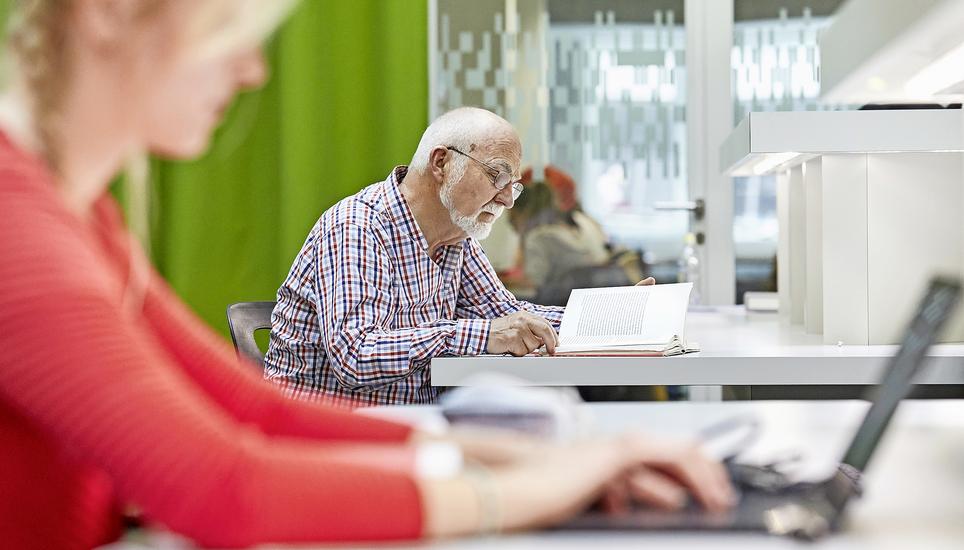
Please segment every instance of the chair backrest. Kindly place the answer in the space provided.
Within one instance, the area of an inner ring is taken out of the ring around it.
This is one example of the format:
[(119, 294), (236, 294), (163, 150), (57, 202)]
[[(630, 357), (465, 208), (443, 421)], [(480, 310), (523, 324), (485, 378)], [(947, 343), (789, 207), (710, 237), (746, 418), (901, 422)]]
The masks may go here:
[(271, 314), (277, 302), (271, 301), (263, 301), (261, 302), (241, 302), (228, 305), (227, 313), (228, 324), (232, 340), (239, 357), (244, 357), (263, 367), (264, 356), (258, 347), (255, 337), (255, 331), (263, 329), (271, 329)]

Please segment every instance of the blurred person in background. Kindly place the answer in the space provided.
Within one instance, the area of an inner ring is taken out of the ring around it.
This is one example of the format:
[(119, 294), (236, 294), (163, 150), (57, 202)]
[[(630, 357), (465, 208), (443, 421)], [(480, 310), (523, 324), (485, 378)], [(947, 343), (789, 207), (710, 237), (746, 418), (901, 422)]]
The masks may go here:
[[(402, 425), (283, 398), (176, 297), (127, 230), (108, 186), (127, 160), (151, 152), (174, 158), (194, 158), (205, 150), (224, 109), (238, 91), (259, 86), (267, 79), (260, 44), (291, 8), (291, 2), (276, 0), (26, 0), (16, 3), (9, 47), (17, 67), (13, 84), (0, 101), (0, 343), (0, 538), (6, 548), (82, 550), (112, 541), (121, 534), (125, 514), (188, 537), (205, 546), (234, 547), (276, 542), (412, 539), (538, 527), (563, 521), (597, 499), (637, 500), (668, 508), (683, 506), (688, 491), (712, 510), (726, 507), (731, 493), (723, 468), (694, 447), (630, 435), (560, 446), (494, 435), (434, 437)], [(418, 469), (415, 464), (444, 464), (443, 444), (479, 466)]]
[(545, 168), (545, 181), (526, 183), (525, 190), (509, 213), (510, 224), (520, 237), (519, 261), (524, 279), (512, 281), (519, 286), (530, 285), (536, 289), (534, 302), (547, 305), (565, 305), (572, 288), (584, 288), (627, 285), (643, 279), (645, 272), (639, 254), (612, 245), (601, 225), (583, 210), (576, 199), (576, 185), (571, 176), (551, 165)]
[[(568, 174), (551, 165), (545, 167), (546, 181), (526, 182), (525, 189), (509, 213), (510, 224), (520, 237), (519, 263), (522, 268), (523, 279), (512, 282), (521, 287), (531, 286), (535, 288), (533, 302), (550, 305), (565, 305), (572, 289), (627, 285), (643, 278), (646, 268), (639, 253), (612, 245), (600, 224), (583, 211), (576, 198), (576, 183)], [(635, 401), (668, 400), (667, 388), (660, 386), (582, 386), (577, 388), (581, 397), (587, 401)], [(522, 177), (525, 182), (532, 173), (528, 169)]]
[(601, 228), (596, 222), (580, 211), (564, 211), (559, 208), (553, 190), (544, 182), (533, 182), (526, 185), (526, 190), (509, 213), (510, 221), (514, 230), (519, 234), (521, 246), (521, 262), (525, 276), (532, 285), (540, 288), (551, 277), (556, 277), (577, 267), (598, 266), (606, 262), (610, 255), (606, 237)]

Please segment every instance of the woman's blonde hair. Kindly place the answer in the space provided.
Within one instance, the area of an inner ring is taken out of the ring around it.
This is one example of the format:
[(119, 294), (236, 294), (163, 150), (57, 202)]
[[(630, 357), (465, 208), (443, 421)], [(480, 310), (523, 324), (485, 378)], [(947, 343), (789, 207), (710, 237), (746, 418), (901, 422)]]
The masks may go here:
[[(74, 0), (17, 0), (11, 15), (8, 38), (13, 72), (11, 80), (26, 101), (28, 128), (32, 144), (54, 173), (59, 171), (59, 154), (62, 146), (57, 131), (63, 96), (68, 87), (70, 71), (67, 47), (70, 15)], [(197, 0), (190, 5), (195, 11), (185, 31), (186, 38), (199, 55), (215, 55), (240, 48), (259, 44), (280, 24), (296, 4), (298, 0)], [(138, 239), (145, 250), (149, 248), (150, 182), (146, 152), (128, 159), (124, 180), (127, 217), (130, 233)], [(146, 259), (139, 257), (136, 247), (132, 245), (128, 281), (125, 289), (124, 304), (127, 309), (138, 310), (142, 304), (147, 284)], [(147, 19), (166, 0), (141, 0), (136, 16)]]
[[(58, 168), (58, 151), (60, 144), (55, 130), (63, 94), (67, 87), (69, 74), (67, 45), (68, 21), (74, 0), (17, 0), (10, 18), (9, 48), (14, 64), (13, 82), (21, 88), (28, 103), (33, 133), (41, 154), (54, 171)], [(199, 0), (191, 6), (196, 10), (186, 31), (188, 40), (199, 45), (198, 55), (207, 55), (242, 46), (257, 44), (275, 29), (296, 4), (298, 0)], [(164, 4), (164, 0), (140, 0), (137, 16), (148, 17)]]
[(32, 123), (32, 130), (41, 154), (55, 170), (57, 164), (54, 152), (58, 149), (53, 129), (63, 91), (66, 87), (66, 63), (65, 30), (69, 2), (65, 0), (18, 0), (11, 15), (8, 39), (9, 49), (14, 65), (14, 81), (25, 93)]

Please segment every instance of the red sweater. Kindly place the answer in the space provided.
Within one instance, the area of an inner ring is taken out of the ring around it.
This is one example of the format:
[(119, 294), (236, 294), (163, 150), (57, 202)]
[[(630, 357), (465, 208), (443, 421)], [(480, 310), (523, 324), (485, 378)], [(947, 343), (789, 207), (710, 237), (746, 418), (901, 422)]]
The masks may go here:
[[(209, 546), (242, 546), (271, 541), (376, 540), (418, 537), (422, 519), (418, 494), (411, 475), (411, 454), (397, 443), (410, 435), (406, 427), (312, 404), (285, 400), (248, 365), (240, 364), (232, 350), (181, 303), (135, 248), (133, 252), (115, 204), (106, 196), (97, 202), (93, 218), (86, 221), (68, 210), (44, 166), (0, 137), (0, 448), (0, 545), (6, 548), (84, 549), (113, 540), (119, 534), (120, 512), (133, 506), (147, 519)], [(123, 302), (132, 260), (149, 278), (142, 300)]]

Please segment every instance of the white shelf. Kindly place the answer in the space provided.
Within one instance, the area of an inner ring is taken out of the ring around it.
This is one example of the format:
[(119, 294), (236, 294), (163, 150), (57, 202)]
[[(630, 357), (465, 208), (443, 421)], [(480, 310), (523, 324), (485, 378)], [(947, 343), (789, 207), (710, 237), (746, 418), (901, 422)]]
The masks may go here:
[(734, 176), (755, 175), (778, 172), (821, 154), (964, 151), (964, 117), (961, 110), (929, 110), (772, 112), (756, 112), (748, 114), (730, 134), (721, 146), (720, 157), (720, 170)]

